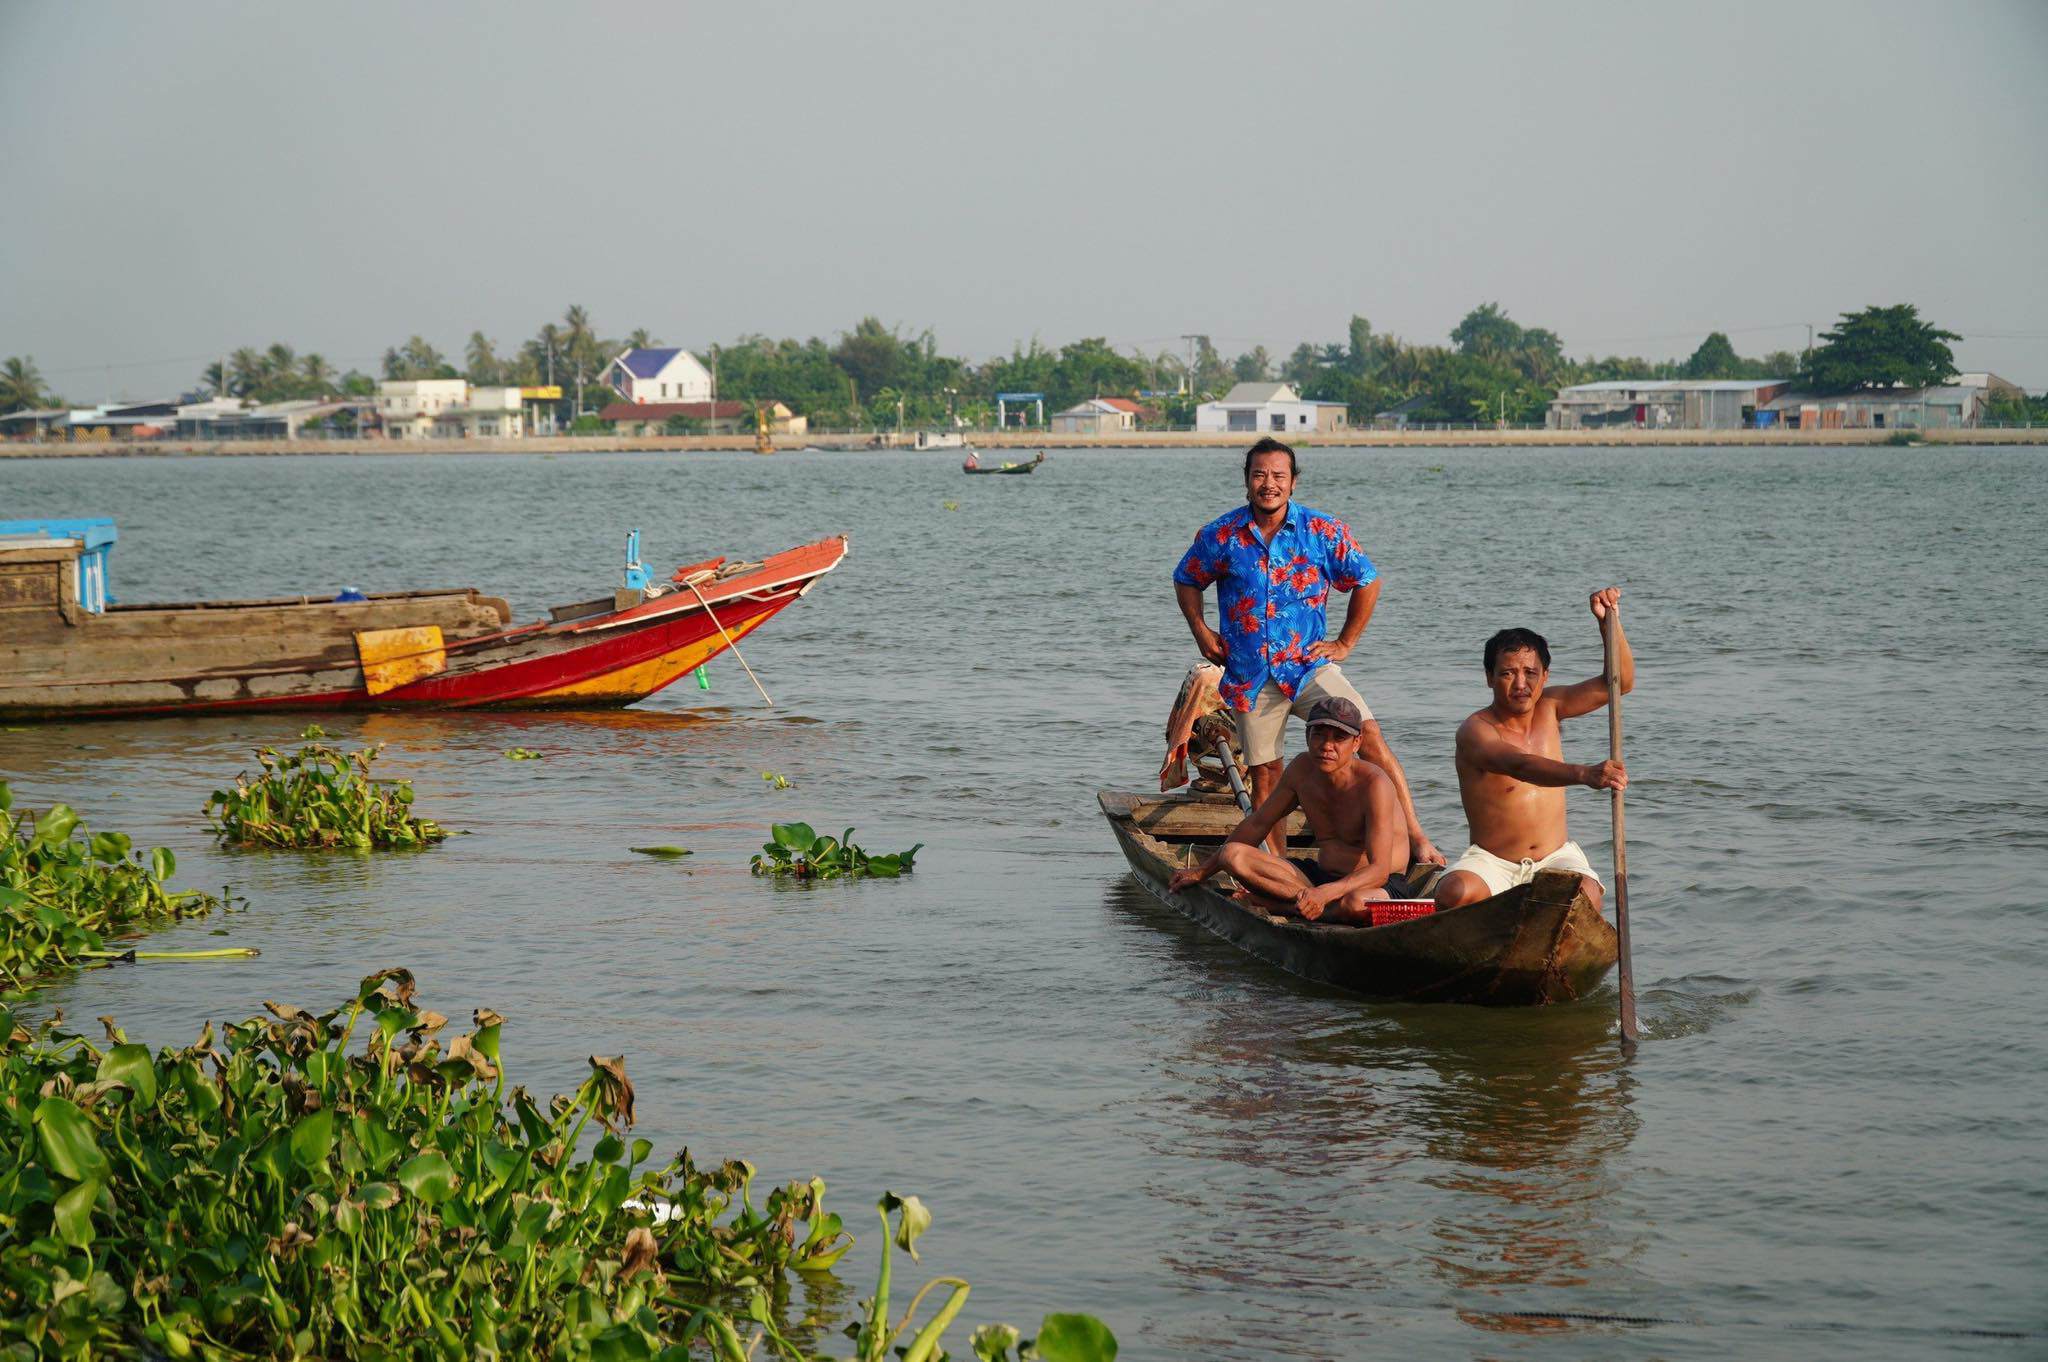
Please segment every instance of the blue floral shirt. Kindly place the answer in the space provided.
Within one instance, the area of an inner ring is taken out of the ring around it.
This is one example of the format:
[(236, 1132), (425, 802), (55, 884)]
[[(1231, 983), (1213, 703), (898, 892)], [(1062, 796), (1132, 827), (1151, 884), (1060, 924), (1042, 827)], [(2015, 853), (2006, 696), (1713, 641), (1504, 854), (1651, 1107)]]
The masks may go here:
[(1247, 713), (1268, 678), (1291, 700), (1311, 673), (1326, 660), (1309, 658), (1307, 649), (1326, 638), (1326, 601), (1331, 587), (1348, 592), (1373, 581), (1378, 573), (1343, 521), (1290, 501), (1285, 518), (1269, 544), (1259, 538), (1250, 506), (1240, 506), (1204, 526), (1173, 574), (1176, 583), (1202, 589), (1218, 584), (1220, 632), (1229, 650), (1220, 695), (1233, 710)]

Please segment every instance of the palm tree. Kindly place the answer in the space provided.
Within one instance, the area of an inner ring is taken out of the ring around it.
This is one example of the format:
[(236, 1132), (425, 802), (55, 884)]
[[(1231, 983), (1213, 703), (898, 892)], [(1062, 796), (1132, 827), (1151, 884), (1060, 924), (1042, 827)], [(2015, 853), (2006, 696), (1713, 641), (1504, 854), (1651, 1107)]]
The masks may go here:
[(542, 326), (536, 338), (539, 346), (540, 357), (545, 365), (547, 384), (556, 384), (556, 364), (562, 353), (563, 332), (551, 322)]
[(307, 386), (312, 389), (311, 395), (325, 395), (332, 387), (335, 380), (335, 372), (323, 356), (315, 352), (303, 356), (299, 362), (299, 371)]
[(273, 380), (287, 378), (295, 372), (297, 365), (297, 358), (292, 346), (280, 342), (271, 344), (264, 356), (264, 365), (267, 378)]
[(439, 351), (416, 333), (409, 338), (401, 352), (407, 372), (406, 377), (417, 379), (433, 378), (444, 365), (445, 359)]
[(475, 331), (469, 338), (466, 349), (467, 376), (472, 384), (493, 385), (503, 382), (503, 366), (496, 355), (493, 343), (480, 331)]
[(582, 392), (585, 375), (598, 367), (599, 359), (595, 335), (590, 328), (587, 310), (579, 305), (570, 305), (566, 311), (563, 344), (564, 357), (574, 365), (576, 376), (576, 390), (575, 411), (580, 416), (583, 412)]
[(32, 357), (8, 357), (0, 366), (0, 413), (40, 407), (46, 399), (41, 376)]
[(217, 397), (226, 396), (227, 374), (224, 363), (217, 361), (208, 365), (202, 373), (202, 385), (213, 390)]
[(654, 347), (658, 342), (652, 338), (647, 328), (637, 328), (630, 333), (624, 343), (625, 347), (635, 349), (644, 349)]
[(229, 360), (230, 392), (236, 397), (247, 397), (254, 393), (265, 377), (265, 357), (252, 347), (240, 347), (232, 353)]

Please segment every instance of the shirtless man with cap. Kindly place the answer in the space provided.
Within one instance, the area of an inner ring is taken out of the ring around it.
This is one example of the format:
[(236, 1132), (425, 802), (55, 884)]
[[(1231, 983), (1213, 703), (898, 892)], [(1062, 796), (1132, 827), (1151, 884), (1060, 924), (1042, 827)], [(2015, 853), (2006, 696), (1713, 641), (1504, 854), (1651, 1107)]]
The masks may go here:
[[(1176, 871), (1168, 887), (1179, 890), (1226, 870), (1250, 890), (1289, 905), (1302, 919), (1336, 922), (1370, 921), (1370, 902), (1389, 898), (1386, 881), (1409, 867), (1408, 827), (1393, 781), (1382, 768), (1358, 755), (1365, 716), (1351, 700), (1335, 696), (1318, 701), (1307, 715), (1307, 750), (1288, 762), (1270, 796), (1242, 821), (1220, 848), (1197, 866)], [(1262, 845), (1298, 806), (1319, 846), (1318, 861), (1308, 864), (1271, 853)]]

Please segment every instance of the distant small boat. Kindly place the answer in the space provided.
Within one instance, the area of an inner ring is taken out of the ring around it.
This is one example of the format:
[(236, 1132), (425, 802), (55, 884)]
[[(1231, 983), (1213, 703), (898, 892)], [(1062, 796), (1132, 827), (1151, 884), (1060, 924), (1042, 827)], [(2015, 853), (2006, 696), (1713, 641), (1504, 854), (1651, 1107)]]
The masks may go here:
[[(1227, 796), (1194, 794), (1155, 796), (1102, 790), (1097, 797), (1139, 884), (1161, 902), (1241, 949), (1291, 973), (1379, 1000), (1507, 1006), (1559, 1003), (1579, 998), (1596, 985), (1617, 960), (1616, 931), (1581, 892), (1577, 874), (1541, 871), (1532, 882), (1474, 904), (1439, 911), (1426, 901), (1388, 903), (1388, 925), (1316, 923), (1270, 912), (1256, 896), (1236, 897), (1217, 886), (1232, 883), (1226, 875), (1178, 891), (1168, 888), (1173, 872), (1212, 852), (1243, 817)], [(1291, 820), (1290, 835), (1302, 832), (1299, 814)]]
[(0, 719), (246, 712), (466, 708), (609, 708), (633, 704), (688, 674), (806, 594), (848, 551), (843, 535), (743, 563), (717, 558), (679, 568), (669, 582), (654, 584), (636, 561), (628, 564), (630, 586), (600, 598), (555, 608), (546, 619), (514, 626), (506, 601), (467, 589), (160, 604), (117, 604), (107, 591), (107, 557), (115, 536), (111, 520), (0, 523)]
[(975, 455), (970, 453), (969, 460), (963, 464), (963, 472), (972, 475), (1018, 475), (1029, 474), (1046, 461), (1046, 454), (1041, 450), (1033, 460), (1023, 463), (1005, 463), (997, 467), (981, 467)]

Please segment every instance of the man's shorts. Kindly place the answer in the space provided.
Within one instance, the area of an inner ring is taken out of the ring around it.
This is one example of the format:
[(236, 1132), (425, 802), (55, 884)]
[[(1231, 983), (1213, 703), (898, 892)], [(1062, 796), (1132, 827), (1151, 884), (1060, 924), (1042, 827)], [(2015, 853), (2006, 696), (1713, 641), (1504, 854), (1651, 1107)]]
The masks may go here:
[(1358, 706), (1363, 721), (1373, 722), (1373, 713), (1335, 663), (1325, 663), (1311, 673), (1292, 701), (1269, 679), (1256, 696), (1251, 712), (1235, 714), (1239, 743), (1247, 764), (1256, 766), (1280, 760), (1284, 727), (1290, 712), (1305, 719), (1315, 703), (1327, 698), (1343, 698)]
[(1448, 867), (1447, 873), (1465, 872), (1476, 876), (1486, 883), (1490, 895), (1499, 894), (1512, 887), (1529, 883), (1540, 870), (1570, 871), (1604, 884), (1577, 843), (1568, 840), (1558, 850), (1539, 860), (1510, 861), (1497, 856), (1476, 845), (1470, 847)]

